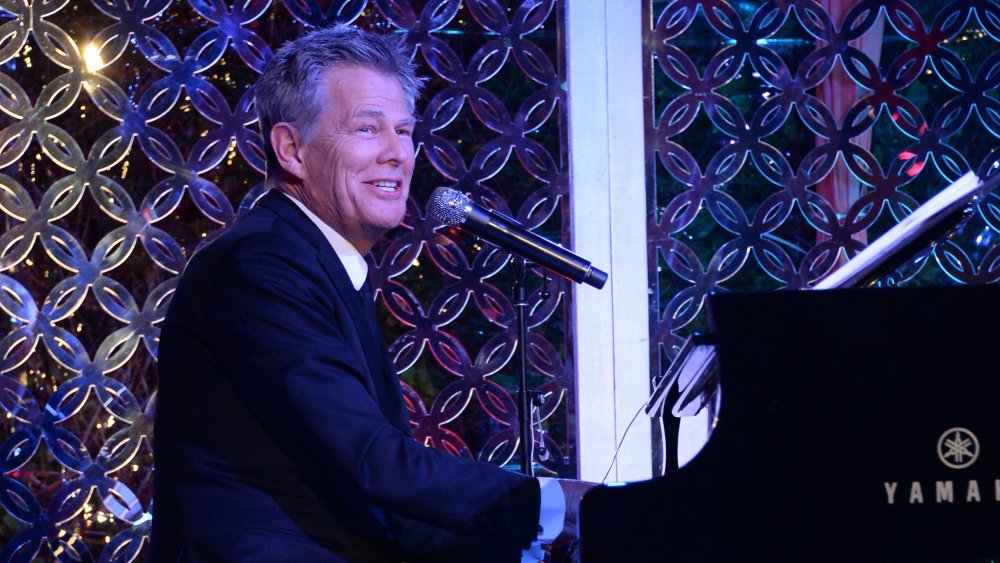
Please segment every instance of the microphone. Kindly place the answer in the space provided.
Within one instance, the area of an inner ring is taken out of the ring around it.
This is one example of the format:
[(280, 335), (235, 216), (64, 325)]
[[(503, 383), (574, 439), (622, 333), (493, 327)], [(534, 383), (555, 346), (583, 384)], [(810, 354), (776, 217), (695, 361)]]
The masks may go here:
[(529, 230), (521, 223), (494, 210), (488, 209), (472, 202), (468, 196), (454, 189), (446, 187), (437, 187), (431, 196), (427, 208), (429, 214), (446, 225), (463, 229), (476, 235), (483, 239), (520, 256), (546, 269), (577, 283), (585, 283), (599, 289), (603, 287), (608, 277), (607, 273), (592, 267), (590, 262), (549, 240)]

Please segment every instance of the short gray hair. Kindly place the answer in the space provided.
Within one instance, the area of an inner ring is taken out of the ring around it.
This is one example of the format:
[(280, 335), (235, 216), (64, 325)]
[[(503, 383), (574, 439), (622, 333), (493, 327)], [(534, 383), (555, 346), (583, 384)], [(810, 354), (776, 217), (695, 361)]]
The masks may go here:
[(308, 137), (311, 125), (319, 114), (323, 105), (320, 83), (326, 71), (340, 64), (353, 64), (395, 77), (401, 85), (411, 112), (415, 111), (415, 103), (425, 80), (417, 75), (402, 34), (384, 35), (361, 30), (346, 24), (336, 24), (330, 27), (316, 30), (287, 43), (277, 51), (267, 64), (256, 84), (255, 101), (266, 158), (269, 182), (278, 170), (278, 161), (270, 142), (270, 130), (276, 123), (287, 122), (294, 125)]

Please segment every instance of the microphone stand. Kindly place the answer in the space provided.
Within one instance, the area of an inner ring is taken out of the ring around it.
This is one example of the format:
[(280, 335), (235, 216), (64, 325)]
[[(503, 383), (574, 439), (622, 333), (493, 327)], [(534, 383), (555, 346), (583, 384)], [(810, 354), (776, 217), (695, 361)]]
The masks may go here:
[(524, 258), (514, 255), (515, 279), (512, 291), (512, 297), (517, 327), (519, 383), (517, 398), (519, 408), (520, 436), (519, 446), (521, 473), (530, 476), (534, 475), (532, 464), (533, 452), (533, 437), (531, 429), (531, 409), (533, 392), (528, 392), (527, 373), (527, 328), (526, 309), (528, 304), (527, 299), (526, 274), (526, 262)]

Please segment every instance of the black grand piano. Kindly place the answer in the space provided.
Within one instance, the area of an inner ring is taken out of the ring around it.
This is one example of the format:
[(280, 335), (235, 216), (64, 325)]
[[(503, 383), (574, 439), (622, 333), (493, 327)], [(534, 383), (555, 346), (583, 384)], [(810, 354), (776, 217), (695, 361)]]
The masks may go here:
[(661, 478), (626, 485), (597, 487), (584, 497), (580, 517), (580, 560), (584, 563), (619, 562), (840, 561), (985, 561), (1000, 555), (1000, 288), (988, 286), (909, 289), (878, 289), (712, 296), (710, 304), (717, 342), (721, 396), (717, 425), (704, 448), (689, 464)]
[(819, 291), (712, 295), (708, 304), (721, 398), (714, 429), (705, 447), (686, 466), (649, 481), (597, 487), (585, 495), (581, 504), (579, 558), (582, 563), (790, 561), (801, 562), (1000, 561), (1000, 286), (967, 287), (834, 289)]

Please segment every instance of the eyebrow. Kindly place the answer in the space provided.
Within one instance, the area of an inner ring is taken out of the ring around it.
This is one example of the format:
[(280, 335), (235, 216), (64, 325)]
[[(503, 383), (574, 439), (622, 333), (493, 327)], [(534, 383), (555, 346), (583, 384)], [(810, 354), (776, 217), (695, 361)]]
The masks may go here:
[[(357, 112), (357, 117), (365, 117), (386, 118), (386, 115), (383, 111), (375, 109), (364, 109)], [(401, 120), (398, 124), (403, 125), (414, 126), (417, 121), (415, 117), (411, 115)]]

